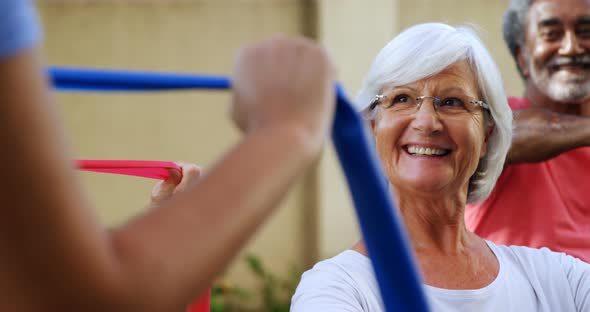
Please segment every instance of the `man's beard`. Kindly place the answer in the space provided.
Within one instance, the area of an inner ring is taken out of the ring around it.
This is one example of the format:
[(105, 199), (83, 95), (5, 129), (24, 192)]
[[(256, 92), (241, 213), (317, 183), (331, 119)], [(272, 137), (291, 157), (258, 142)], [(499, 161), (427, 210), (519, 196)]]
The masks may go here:
[(576, 57), (555, 57), (545, 64), (539, 69), (530, 58), (529, 61), (529, 69), (531, 78), (538, 90), (544, 93), (551, 99), (556, 102), (573, 103), (579, 102), (590, 96), (590, 70), (585, 67), (588, 72), (582, 73), (573, 73), (565, 71), (556, 71), (551, 73), (551, 68), (559, 64), (575, 64), (581, 68), (588, 65), (590, 62), (590, 55), (584, 55)]

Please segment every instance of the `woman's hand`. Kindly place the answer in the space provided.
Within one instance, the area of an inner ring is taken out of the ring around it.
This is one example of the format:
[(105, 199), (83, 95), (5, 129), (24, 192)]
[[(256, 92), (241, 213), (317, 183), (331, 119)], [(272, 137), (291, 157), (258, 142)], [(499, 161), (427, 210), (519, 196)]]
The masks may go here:
[(175, 169), (169, 169), (170, 177), (166, 180), (159, 182), (152, 188), (150, 206), (154, 207), (159, 205), (176, 193), (186, 190), (189, 185), (196, 183), (201, 173), (201, 168), (194, 164), (179, 162), (182, 172)]

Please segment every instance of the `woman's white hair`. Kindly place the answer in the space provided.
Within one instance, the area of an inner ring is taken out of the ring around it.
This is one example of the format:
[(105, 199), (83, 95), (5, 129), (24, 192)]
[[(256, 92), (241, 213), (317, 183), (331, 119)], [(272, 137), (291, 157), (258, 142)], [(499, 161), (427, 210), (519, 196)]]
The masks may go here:
[(469, 63), (476, 77), (483, 101), (489, 105), (492, 119), (487, 122), (494, 125), (494, 129), (488, 140), (487, 153), (480, 161), (476, 171), (470, 180), (467, 203), (482, 201), (489, 196), (503, 168), (506, 156), (512, 140), (512, 112), (508, 104), (500, 73), (490, 54), (473, 30), (467, 27), (454, 27), (440, 23), (426, 23), (415, 25), (402, 32), (386, 45), (375, 58), (356, 100), (355, 104), (368, 120), (374, 119), (379, 110), (379, 105), (371, 111), (369, 105), (384, 88), (406, 85), (436, 74), (453, 64), (465, 60)]

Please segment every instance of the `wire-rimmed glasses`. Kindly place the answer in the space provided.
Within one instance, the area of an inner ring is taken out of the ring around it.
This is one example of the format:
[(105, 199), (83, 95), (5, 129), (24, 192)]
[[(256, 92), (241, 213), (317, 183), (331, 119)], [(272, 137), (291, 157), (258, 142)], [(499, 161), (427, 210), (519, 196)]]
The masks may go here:
[(417, 112), (421, 107), (425, 99), (431, 99), (432, 101), (434, 110), (439, 113), (452, 115), (472, 111), (473, 107), (469, 107), (468, 103), (474, 106), (478, 106), (480, 107), (489, 113), (490, 109), (488, 104), (480, 100), (474, 100), (457, 97), (445, 97), (441, 98), (434, 96), (423, 95), (414, 97), (406, 94), (403, 94), (392, 96), (377, 94), (369, 106), (369, 110), (373, 110), (377, 105), (386, 102), (387, 104), (386, 108), (390, 109), (395, 112), (400, 113), (411, 114)]

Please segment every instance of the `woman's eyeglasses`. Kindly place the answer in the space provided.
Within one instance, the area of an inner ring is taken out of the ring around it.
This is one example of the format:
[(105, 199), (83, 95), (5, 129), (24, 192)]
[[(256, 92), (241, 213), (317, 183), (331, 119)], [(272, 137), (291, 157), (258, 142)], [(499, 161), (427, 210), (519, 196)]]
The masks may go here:
[(435, 111), (440, 113), (455, 114), (472, 111), (474, 106), (478, 106), (484, 109), (489, 113), (489, 105), (480, 100), (470, 100), (457, 97), (447, 97), (441, 98), (433, 96), (428, 96), (424, 95), (415, 97), (405, 94), (401, 94), (393, 96), (381, 95), (376, 95), (374, 99), (369, 105), (369, 109), (372, 110), (379, 104), (386, 104), (386, 108), (398, 113), (404, 113), (411, 114), (419, 111), (425, 99), (432, 99), (433, 107)]

